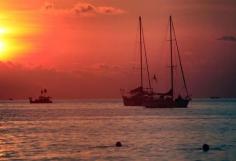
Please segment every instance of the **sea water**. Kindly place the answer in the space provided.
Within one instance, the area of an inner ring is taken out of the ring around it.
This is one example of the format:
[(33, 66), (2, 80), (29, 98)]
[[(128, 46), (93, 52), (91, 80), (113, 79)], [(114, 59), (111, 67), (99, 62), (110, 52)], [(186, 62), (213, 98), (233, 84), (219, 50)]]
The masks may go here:
[[(153, 161), (236, 161), (236, 99), (194, 99), (187, 109), (150, 109), (142, 107), (125, 107), (120, 100), (84, 100), (56, 101), (52, 104), (30, 104), (26, 101), (1, 101), (0, 106), (0, 160), (38, 160), (43, 161), (50, 160), (84, 160), (91, 161), (95, 160), (126, 161), (138, 160)], [(210, 151), (204, 152), (200, 149), (204, 143), (210, 145)], [(123, 147), (116, 147), (115, 145), (118, 140), (122, 143)]]

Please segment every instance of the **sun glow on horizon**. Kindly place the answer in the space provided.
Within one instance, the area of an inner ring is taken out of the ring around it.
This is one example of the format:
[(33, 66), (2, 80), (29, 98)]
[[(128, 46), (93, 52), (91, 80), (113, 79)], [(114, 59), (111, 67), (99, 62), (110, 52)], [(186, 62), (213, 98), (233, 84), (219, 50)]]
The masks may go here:
[(5, 51), (6, 47), (5, 43), (3, 39), (4, 34), (6, 33), (6, 29), (2, 27), (0, 27), (0, 60), (4, 59), (5, 57)]
[(0, 55), (4, 50), (4, 44), (1, 40), (0, 43)]
[(1, 28), (0, 26), (0, 36), (6, 33), (8, 31), (4, 28)]
[(0, 14), (0, 61), (10, 61), (20, 59), (23, 57), (37, 52), (39, 44), (38, 44), (41, 40), (41, 36), (43, 32), (44, 31), (42, 27), (44, 24), (43, 18), (38, 14), (38, 12), (29, 11), (25, 11), (19, 12), (20, 11), (10, 12), (6, 10), (3, 10)]
[(0, 27), (0, 61), (8, 60), (11, 56), (11, 54), (9, 53), (8, 44), (11, 42), (7, 40), (6, 36), (8, 32), (8, 30), (4, 27)]
[(27, 42), (21, 40), (20, 38), (21, 36), (25, 36), (28, 33), (26, 33), (22, 30), (21, 26), (12, 26), (7, 24), (3, 24), (5, 25), (0, 26), (0, 61), (7, 61), (15, 58), (23, 53), (24, 53), (30, 50), (30, 48)]
[(14, 58), (15, 54), (15, 50), (16, 51), (18, 50), (16, 49), (17, 45), (14, 41), (6, 36), (6, 32), (7, 33), (5, 29), (1, 28), (0, 29), (0, 61), (4, 61), (9, 60), (13, 58)]

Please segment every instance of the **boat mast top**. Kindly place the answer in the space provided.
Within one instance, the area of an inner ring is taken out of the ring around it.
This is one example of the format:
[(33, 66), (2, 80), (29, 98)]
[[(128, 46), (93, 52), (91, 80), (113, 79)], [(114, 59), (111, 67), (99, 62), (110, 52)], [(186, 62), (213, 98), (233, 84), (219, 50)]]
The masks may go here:
[(170, 74), (171, 78), (171, 96), (173, 100), (174, 96), (174, 73), (173, 58), (173, 41), (172, 37), (173, 39), (172, 34), (172, 16), (170, 16), (169, 19), (169, 23), (170, 27), (169, 25), (170, 31), (170, 41), (169, 39), (170, 43), (170, 73), (171, 75)]

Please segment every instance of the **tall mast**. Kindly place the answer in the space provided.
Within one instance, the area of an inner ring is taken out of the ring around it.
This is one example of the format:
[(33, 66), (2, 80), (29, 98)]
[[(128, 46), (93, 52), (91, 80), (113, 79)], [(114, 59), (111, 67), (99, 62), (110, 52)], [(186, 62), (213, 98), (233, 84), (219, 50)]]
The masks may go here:
[(170, 68), (171, 72), (170, 70), (171, 78), (171, 95), (173, 100), (174, 94), (174, 76), (173, 69), (174, 71), (173, 60), (173, 46), (172, 31), (172, 19), (171, 15), (169, 19), (170, 23), (169, 21), (170, 25), (169, 23), (170, 27), (170, 41), (169, 39), (170, 43), (170, 61), (171, 65)]
[(179, 62), (181, 71), (182, 77), (184, 83), (184, 87), (186, 91), (187, 96), (189, 96), (189, 92), (187, 86), (185, 77), (183, 67), (181, 58), (179, 48), (177, 41), (176, 34), (173, 21), (172, 20), (172, 24), (171, 24), (173, 29), (174, 39), (175, 37), (175, 42), (177, 50)]
[(142, 29), (142, 34), (143, 46), (145, 59), (145, 63), (147, 71), (148, 80), (149, 88), (149, 89), (152, 93), (152, 87), (150, 77), (149, 67), (147, 55), (146, 43), (145, 42), (144, 32), (143, 25), (142, 26), (141, 31)]
[(142, 44), (142, 19), (140, 15), (139, 17), (139, 21), (140, 35), (140, 68), (141, 66), (140, 73), (140, 78), (141, 76), (140, 82), (141, 80), (140, 84), (142, 89), (143, 89), (143, 61), (142, 50), (143, 52), (142, 46), (143, 42)]

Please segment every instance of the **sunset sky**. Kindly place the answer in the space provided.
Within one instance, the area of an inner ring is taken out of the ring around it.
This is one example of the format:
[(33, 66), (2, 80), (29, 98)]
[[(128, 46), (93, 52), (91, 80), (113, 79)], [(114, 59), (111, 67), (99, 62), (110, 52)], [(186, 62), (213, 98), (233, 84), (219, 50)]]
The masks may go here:
[(119, 98), (121, 88), (134, 88), (138, 82), (138, 41), (138, 16), (142, 15), (146, 42), (152, 75), (158, 74), (158, 84), (154, 84), (155, 88), (162, 90), (167, 89), (168, 69), (168, 21), (169, 15), (173, 16), (178, 41), (180, 48), (189, 88), (193, 97), (207, 97), (211, 96), (236, 97), (236, 15), (236, 0), (230, 0), (125, 0), (10, 0), (0, 0), (0, 99), (17, 98), (26, 98), (38, 95), (41, 88), (47, 88), (52, 98)]

